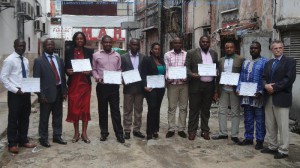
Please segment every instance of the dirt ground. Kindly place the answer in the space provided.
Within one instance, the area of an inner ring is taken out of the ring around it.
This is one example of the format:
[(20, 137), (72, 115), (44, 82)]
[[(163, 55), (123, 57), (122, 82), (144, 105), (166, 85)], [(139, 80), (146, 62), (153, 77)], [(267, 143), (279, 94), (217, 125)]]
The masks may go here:
[[(67, 145), (52, 144), (52, 139), (50, 139), (51, 148), (46, 148), (39, 146), (33, 151), (30, 149), (20, 148), (19, 155), (14, 155), (7, 152), (7, 142), (6, 137), (2, 139), (0, 145), (1, 155), (0, 167), (7, 168), (13, 168), (24, 167), (33, 168), (37, 167), (54, 168), (76, 167), (119, 168), (144, 167), (145, 168), (164, 168), (168, 167), (177, 168), (197, 168), (201, 167), (212, 168), (271, 168), (289, 168), (300, 167), (300, 136), (296, 134), (290, 133), (290, 151), (289, 158), (280, 160), (275, 160), (272, 155), (262, 154), (251, 146), (242, 147), (234, 144), (229, 140), (211, 140), (207, 141), (198, 136), (193, 142), (180, 137), (176, 134), (173, 138), (166, 139), (165, 135), (167, 131), (167, 97), (165, 96), (161, 110), (161, 117), (159, 139), (147, 141), (131, 136), (131, 140), (127, 140), (125, 144), (121, 144), (116, 141), (112, 127), (110, 117), (109, 124), (110, 134), (107, 141), (103, 142), (99, 141), (100, 135), (100, 131), (98, 123), (97, 100), (95, 93), (95, 84), (93, 88), (91, 102), (91, 112), (92, 120), (89, 122), (88, 133), (91, 143), (86, 145), (82, 140), (76, 143), (71, 142), (73, 135), (73, 127), (71, 123), (63, 122), (63, 138), (68, 141)], [(38, 144), (38, 133), (39, 111), (31, 114), (29, 137)], [(218, 132), (217, 108), (211, 108), (211, 118), (209, 123), (212, 134)], [(144, 101), (144, 106), (142, 132), (145, 133), (147, 108), (146, 101)], [(241, 117), (240, 130), (240, 137), (243, 138), (243, 120)], [(64, 120), (67, 112), (67, 104), (65, 101), (64, 106)], [(122, 113), (123, 94), (121, 98), (120, 108)], [(52, 132), (51, 124), (49, 124), (49, 138)], [(227, 126), (230, 127), (230, 121)]]

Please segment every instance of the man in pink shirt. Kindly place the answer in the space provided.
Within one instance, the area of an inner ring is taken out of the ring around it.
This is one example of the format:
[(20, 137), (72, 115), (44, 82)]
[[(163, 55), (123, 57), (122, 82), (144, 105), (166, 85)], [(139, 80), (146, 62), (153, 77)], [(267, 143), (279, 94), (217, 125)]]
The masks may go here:
[(101, 132), (101, 136), (100, 141), (105, 141), (109, 135), (108, 128), (108, 104), (109, 102), (111, 113), (111, 117), (116, 138), (117, 138), (118, 142), (123, 143), (125, 142), (123, 135), (123, 128), (121, 124), (121, 118), (119, 106), (120, 101), (119, 92), (119, 84), (105, 84), (103, 81), (103, 70), (112, 71), (121, 71), (121, 59), (120, 55), (116, 52), (112, 50), (112, 43), (113, 41), (111, 37), (106, 35), (102, 38), (101, 42), (103, 49), (93, 54), (93, 76), (97, 82), (96, 93), (97, 91), (98, 105), (99, 123)]
[(188, 102), (188, 88), (187, 79), (170, 79), (169, 76), (169, 71), (170, 67), (175, 67), (184, 66), (186, 56), (186, 52), (182, 49), (182, 39), (178, 37), (175, 37), (172, 42), (173, 46), (174, 49), (165, 53), (164, 58), (166, 66), (166, 78), (168, 82), (167, 86), (168, 92), (167, 91), (168, 99), (168, 131), (166, 135), (166, 139), (172, 137), (175, 133), (176, 127), (176, 123), (175, 119), (177, 106), (179, 107), (178, 124), (177, 128), (178, 132), (178, 135), (183, 138), (187, 137), (186, 133), (184, 132), (186, 127), (187, 106)]
[(210, 109), (212, 102), (217, 96), (217, 90), (216, 86), (217, 82), (215, 76), (200, 76), (198, 73), (198, 64), (214, 64), (212, 63), (218, 64), (218, 56), (216, 52), (210, 49), (210, 36), (202, 36), (199, 41), (200, 47), (195, 49), (189, 50), (186, 57), (185, 65), (187, 68), (187, 73), (189, 80), (189, 112), (188, 131), (189, 137), (188, 135), (189, 140), (194, 140), (196, 136), (197, 131), (199, 122), (199, 114), (201, 119), (201, 135), (204, 139), (208, 140), (210, 139), (208, 122), (210, 117)]

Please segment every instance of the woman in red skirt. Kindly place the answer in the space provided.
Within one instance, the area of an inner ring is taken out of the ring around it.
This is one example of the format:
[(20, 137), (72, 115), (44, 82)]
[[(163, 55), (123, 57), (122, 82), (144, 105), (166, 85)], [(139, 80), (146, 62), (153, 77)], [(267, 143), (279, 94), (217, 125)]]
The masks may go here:
[(74, 127), (74, 136), (72, 140), (73, 143), (77, 142), (80, 138), (79, 127), (79, 120), (83, 121), (82, 122), (82, 132), (81, 136), (82, 140), (86, 143), (90, 143), (90, 140), (88, 139), (87, 132), (88, 121), (91, 120), (90, 113), (91, 84), (91, 71), (79, 72), (73, 72), (71, 60), (76, 59), (89, 59), (92, 64), (92, 60), (93, 50), (83, 47), (86, 43), (86, 38), (83, 32), (76, 32), (73, 36), (72, 41), (74, 45), (66, 49), (65, 56), (65, 65), (66, 73), (68, 76), (68, 82), (67, 80), (68, 88), (68, 113), (66, 121), (73, 123)]

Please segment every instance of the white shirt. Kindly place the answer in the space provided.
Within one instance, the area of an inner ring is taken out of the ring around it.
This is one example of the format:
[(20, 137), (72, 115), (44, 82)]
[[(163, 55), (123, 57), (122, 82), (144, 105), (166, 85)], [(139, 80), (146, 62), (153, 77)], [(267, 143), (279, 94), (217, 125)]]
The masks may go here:
[[(58, 63), (54, 54), (53, 52), (52, 57), (53, 55), (52, 59), (54, 63), (58, 73), (60, 80), (59, 84), (61, 84), (61, 80), (60, 71), (58, 64)], [(50, 58), (49, 56), (51, 56), (49, 54), (45, 52), (46, 57), (48, 60), (51, 66)]]
[[(16, 94), (19, 89), (17, 88), (21, 88), (22, 78), (23, 78), (22, 73), (22, 68), (20, 55), (15, 52), (14, 52), (6, 58), (3, 63), (3, 67), (2, 68), (0, 77), (2, 82), (7, 90), (12, 92)], [(27, 58), (25, 57), (23, 57), (23, 61), (25, 66), (26, 74), (27, 78), (29, 75), (29, 62)]]
[(232, 72), (233, 60), (232, 58), (228, 59), (225, 59), (224, 66), (224, 71), (227, 72)]

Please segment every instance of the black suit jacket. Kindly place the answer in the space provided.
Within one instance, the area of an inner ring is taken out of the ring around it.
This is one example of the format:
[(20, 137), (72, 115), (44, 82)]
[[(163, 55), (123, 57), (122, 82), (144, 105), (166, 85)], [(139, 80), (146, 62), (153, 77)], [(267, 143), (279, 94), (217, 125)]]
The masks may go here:
[[(46, 98), (49, 104), (55, 102), (56, 98), (57, 91), (56, 80), (54, 72), (45, 54), (42, 55), (34, 60), (33, 71), (33, 77), (38, 78), (40, 78), (40, 86), (41, 88), (40, 93), (38, 93), (39, 98)], [(62, 59), (57, 56), (55, 56), (59, 67), (58, 71), (60, 74), (61, 79), (61, 83), (62, 95), (66, 94), (67, 92), (66, 80), (65, 76), (64, 65)]]
[[(203, 62), (200, 48), (196, 48), (188, 51), (187, 54), (185, 62), (185, 66), (187, 67), (187, 75), (189, 79), (189, 92), (192, 93), (196, 93), (200, 91), (200, 79), (197, 79), (191, 78), (191, 73), (195, 73), (198, 74), (198, 64), (202, 64)], [(214, 64), (215, 62), (216, 64), (216, 69), (218, 66), (218, 57), (217, 53), (213, 50), (210, 50), (209, 52), (212, 58)], [(216, 84), (216, 78), (214, 78), (215, 86)]]
[[(74, 59), (74, 47), (71, 47), (65, 51), (65, 71), (67, 71), (67, 69), (72, 69), (72, 67), (71, 60)], [(90, 49), (83, 47), (84, 57), (84, 59), (89, 59), (92, 66), (92, 60), (94, 51)], [(71, 76), (67, 74), (68, 75), (68, 79), (67, 83), (69, 86), (70, 81), (72, 80), (72, 76)], [(86, 75), (86, 77), (88, 80), (91, 85), (91, 75)]]
[[(157, 66), (155, 62), (153, 57), (151, 56), (145, 56), (143, 60), (141, 65), (142, 67), (142, 71), (141, 76), (143, 84), (143, 87), (146, 87), (147, 85), (146, 76), (151, 75), (158, 75), (158, 71)], [(160, 64), (165, 66), (164, 60), (161, 58), (159, 58), (159, 60)]]
[[(125, 94), (135, 94), (139, 93), (139, 94), (143, 93), (143, 86), (142, 81), (137, 82), (126, 85), (124, 85), (123, 92)], [(132, 70), (134, 69), (133, 65), (131, 61), (130, 55), (131, 54), (127, 53), (121, 56), (121, 66), (122, 72)], [(141, 66), (142, 68), (141, 64), (145, 55), (139, 53), (139, 64), (138, 69), (141, 76), (141, 70), (142, 72)]]
[[(264, 85), (267, 84), (271, 83), (275, 83), (273, 86), (274, 92), (272, 95), (272, 100), (274, 105), (280, 107), (290, 107), (292, 104), (292, 86), (295, 80), (296, 76), (296, 62), (293, 58), (287, 57), (283, 55), (276, 68), (272, 80), (271, 79), (271, 75), (272, 65), (274, 61), (274, 59), (269, 60), (266, 64), (264, 70), (263, 77), (262, 75)], [(271, 96), (268, 94), (264, 94), (265, 96), (265, 102), (267, 102), (267, 99)]]

